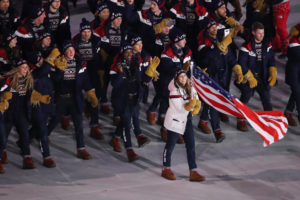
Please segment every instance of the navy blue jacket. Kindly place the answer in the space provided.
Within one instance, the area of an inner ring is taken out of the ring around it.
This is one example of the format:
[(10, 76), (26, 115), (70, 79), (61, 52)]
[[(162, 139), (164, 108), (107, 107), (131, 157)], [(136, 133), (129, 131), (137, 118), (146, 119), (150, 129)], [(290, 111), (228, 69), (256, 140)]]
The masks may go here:
[[(87, 66), (86, 62), (82, 61), (79, 56), (80, 55), (75, 55), (76, 63), (76, 74), (75, 85), (76, 83), (75, 90), (75, 94), (73, 94), (76, 101), (77, 107), (81, 113), (83, 111), (84, 99), (82, 92), (82, 90), (88, 91), (92, 89), (93, 89), (90, 83), (88, 76), (87, 70)], [(55, 94), (57, 98), (61, 93), (61, 89), (65, 86), (63, 85), (64, 75), (64, 71), (61, 70), (57, 68), (52, 68), (53, 73), (52, 71), (51, 77), (54, 83), (55, 89)]]
[(288, 50), (287, 52), (288, 60), (286, 67), (285, 78), (285, 82), (292, 87), (299, 87), (300, 79), (300, 36), (295, 36), (297, 37), (292, 37), (290, 40)]
[[(239, 54), (238, 62), (241, 66), (244, 75), (248, 70), (251, 70), (254, 74), (255, 72), (255, 68), (256, 64), (257, 56), (255, 48), (255, 42), (253, 38), (245, 42), (240, 49)], [(269, 67), (274, 66), (275, 66), (274, 52), (273, 52), (271, 43), (269, 42), (263, 41), (262, 50), (262, 67), (263, 65), (262, 73), (264, 73), (259, 76), (263, 79), (263, 83), (268, 84), (267, 80), (269, 76)]]

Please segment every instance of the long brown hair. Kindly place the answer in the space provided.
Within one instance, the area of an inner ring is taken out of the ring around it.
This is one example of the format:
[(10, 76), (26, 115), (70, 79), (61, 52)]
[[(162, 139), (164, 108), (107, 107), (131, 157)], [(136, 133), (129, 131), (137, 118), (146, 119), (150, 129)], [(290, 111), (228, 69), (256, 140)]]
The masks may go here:
[(189, 78), (187, 76), (187, 80), (185, 85), (182, 85), (178, 80), (177, 78), (176, 83), (176, 84), (184, 89), (185, 91), (188, 95), (189, 96), (191, 96), (191, 83)]
[[(16, 91), (18, 91), (19, 87), (19, 80), (18, 67), (16, 67), (14, 68), (5, 74), (5, 77), (10, 77), (12, 79), (10, 83), (10, 87)], [(25, 85), (25, 90), (33, 89), (34, 81), (34, 80), (31, 73), (29, 69), (28, 69), (27, 75), (24, 77)], [(29, 68), (29, 66), (27, 67)]]

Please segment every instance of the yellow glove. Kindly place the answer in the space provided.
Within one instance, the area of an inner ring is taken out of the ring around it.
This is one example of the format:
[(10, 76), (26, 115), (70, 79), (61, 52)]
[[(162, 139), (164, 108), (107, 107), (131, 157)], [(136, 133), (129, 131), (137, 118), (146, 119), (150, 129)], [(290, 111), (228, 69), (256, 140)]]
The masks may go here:
[(109, 56), (106, 52), (105, 50), (101, 49), (100, 52), (102, 60), (104, 63), (108, 60), (108, 56)]
[(156, 82), (159, 78), (159, 74), (160, 76), (159, 72), (155, 71), (154, 74), (153, 80)]
[(253, 4), (253, 8), (256, 10), (261, 10), (263, 6), (264, 2), (264, 0), (256, 0)]
[(226, 17), (226, 18), (225, 22), (231, 27), (233, 28), (234, 27), (239, 24), (233, 17)]
[(273, 66), (272, 66), (270, 67), (269, 68), (269, 79), (268, 77), (269, 86), (271, 86), (271, 87), (275, 85), (277, 76), (277, 68)]
[(190, 66), (190, 61), (187, 61), (183, 66), (182, 64), (182, 69), (186, 72), (189, 70)]
[(10, 100), (12, 97), (12, 93), (9, 91), (5, 91), (4, 93), (3, 91), (2, 98), (4, 100)]
[(155, 72), (160, 62), (160, 59), (159, 58), (155, 56), (153, 59), (151, 59), (148, 67), (145, 72), (146, 75), (152, 78), (154, 78), (156, 72)]
[(237, 81), (236, 79), (236, 83), (239, 84), (243, 81), (244, 77), (242, 71), (242, 69), (240, 65), (236, 64), (232, 69), (233, 72), (235, 73)]
[(196, 104), (192, 113), (192, 115), (197, 115), (199, 112), (201, 108), (201, 101), (200, 100), (196, 100)]
[(7, 110), (9, 106), (9, 104), (7, 100), (3, 100), (5, 101), (1, 101), (0, 104), (0, 110), (2, 114), (6, 111), (4, 110)]
[(298, 36), (299, 34), (299, 30), (295, 27), (297, 26), (293, 26), (290, 30), (290, 31), (289, 35), (292, 36)]
[(155, 34), (157, 34), (161, 33), (164, 27), (166, 27), (168, 22), (172, 20), (171, 18), (164, 18), (161, 22), (153, 26), (153, 27)]
[(97, 72), (99, 77), (101, 89), (102, 88), (104, 87), (104, 79), (105, 71), (104, 70), (100, 70)]
[(31, 96), (30, 101), (33, 106), (37, 106), (41, 103), (40, 102), (45, 104), (49, 104), (50, 102), (51, 97), (48, 95), (43, 95), (37, 91), (35, 90), (33, 90)]
[(228, 46), (232, 43), (232, 34), (230, 34), (231, 32), (225, 37), (224, 37), (222, 41), (217, 43), (217, 46), (219, 49), (224, 55), (227, 54), (228, 50)]
[(198, 66), (197, 66), (200, 70), (208, 76), (210, 75), (207, 73), (207, 69), (209, 68), (202, 68)]
[(244, 31), (244, 26), (243, 26), (239, 24), (234, 27), (234, 28), (236, 32), (236, 34), (239, 32), (243, 33)]
[(58, 48), (54, 48), (49, 55), (45, 60), (47, 62), (51, 65), (53, 66), (55, 65), (55, 61), (56, 59), (60, 54), (60, 52)]
[(97, 98), (95, 93), (95, 89), (93, 89), (91, 90), (86, 92), (86, 97), (87, 101), (91, 104), (91, 106), (95, 108), (98, 104), (98, 98)]
[(195, 107), (197, 99), (196, 101), (196, 99), (194, 95), (192, 99), (191, 98), (189, 102), (184, 105), (184, 108), (188, 111), (190, 111)]
[(54, 61), (56, 67), (61, 70), (64, 71), (67, 67), (67, 61), (63, 55), (55, 59), (55, 63)]
[(257, 81), (254, 76), (252, 72), (249, 70), (248, 71), (244, 76), (247, 81), (248, 81), (250, 89), (251, 88), (253, 88), (257, 86)]

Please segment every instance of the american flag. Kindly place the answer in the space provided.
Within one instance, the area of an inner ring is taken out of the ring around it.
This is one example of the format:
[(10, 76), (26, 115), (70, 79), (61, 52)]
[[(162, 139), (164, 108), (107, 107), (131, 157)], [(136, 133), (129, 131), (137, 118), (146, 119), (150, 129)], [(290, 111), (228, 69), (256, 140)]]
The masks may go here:
[(283, 138), (287, 131), (288, 127), (288, 123), (286, 118), (281, 111), (253, 111), (243, 103), (237, 98), (226, 91), (197, 67), (193, 67), (192, 72), (192, 76), (191, 80), (192, 84), (203, 101), (217, 110), (222, 113), (247, 120), (249, 123), (262, 138), (264, 142), (265, 147)]

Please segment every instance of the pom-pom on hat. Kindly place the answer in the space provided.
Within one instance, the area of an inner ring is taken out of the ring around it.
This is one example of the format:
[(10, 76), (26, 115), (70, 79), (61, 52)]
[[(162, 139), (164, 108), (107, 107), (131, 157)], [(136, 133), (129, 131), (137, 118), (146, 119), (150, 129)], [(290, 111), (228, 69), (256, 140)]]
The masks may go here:
[(80, 32), (81, 32), (87, 29), (92, 30), (92, 28), (89, 21), (85, 18), (82, 18), (82, 20), (80, 24)]

